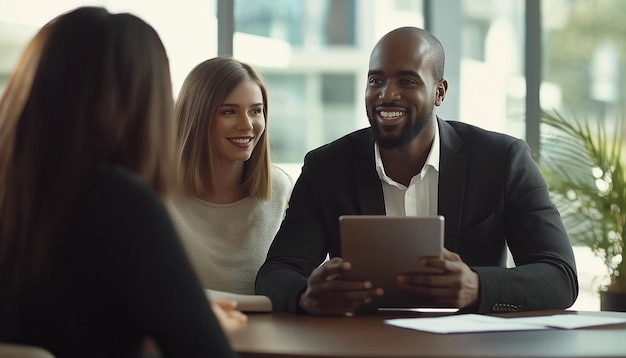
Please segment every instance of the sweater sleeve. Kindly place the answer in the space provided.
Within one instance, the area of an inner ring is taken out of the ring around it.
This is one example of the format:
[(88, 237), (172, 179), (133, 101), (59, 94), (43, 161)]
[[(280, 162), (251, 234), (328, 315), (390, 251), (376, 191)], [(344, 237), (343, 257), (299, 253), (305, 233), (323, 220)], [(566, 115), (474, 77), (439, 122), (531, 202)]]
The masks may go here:
[(231, 357), (236, 356), (211, 309), (204, 293), (182, 247), (164, 206), (157, 195), (131, 175), (120, 170), (114, 170), (104, 174), (98, 181), (97, 190), (92, 192), (91, 205), (97, 221), (99, 255), (97, 264), (105, 270), (102, 283), (110, 287), (110, 294), (118, 300), (123, 301), (129, 324), (134, 324), (147, 335), (154, 339), (164, 357)]

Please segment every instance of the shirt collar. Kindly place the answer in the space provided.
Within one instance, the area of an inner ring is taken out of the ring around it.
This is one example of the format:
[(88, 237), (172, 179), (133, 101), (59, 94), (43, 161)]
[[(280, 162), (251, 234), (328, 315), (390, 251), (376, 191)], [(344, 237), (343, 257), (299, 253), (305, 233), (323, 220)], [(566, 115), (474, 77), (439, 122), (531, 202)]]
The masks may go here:
[[(431, 167), (438, 172), (439, 171), (440, 153), (440, 140), (438, 123), (436, 121), (434, 139), (428, 156), (425, 163), (423, 170), (419, 173), (422, 178), (426, 173), (428, 171), (428, 167)], [(380, 179), (390, 184), (395, 186), (400, 185), (397, 183), (387, 176), (384, 167), (380, 153), (379, 147), (376, 141), (374, 143), (375, 165)]]

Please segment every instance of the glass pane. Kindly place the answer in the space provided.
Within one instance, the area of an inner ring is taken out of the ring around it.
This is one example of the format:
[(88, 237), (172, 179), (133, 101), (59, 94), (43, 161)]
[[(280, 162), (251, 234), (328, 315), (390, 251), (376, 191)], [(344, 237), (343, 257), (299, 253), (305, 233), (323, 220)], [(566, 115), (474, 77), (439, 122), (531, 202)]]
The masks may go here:
[(547, 110), (553, 109), (601, 119), (609, 119), (613, 117), (613, 112), (626, 98), (626, 71), (621, 70), (626, 60), (626, 25), (623, 20), (626, 10), (626, 2), (619, 0), (574, 0), (570, 1), (558, 0), (543, 0), (543, 18), (545, 43), (544, 50), (544, 81), (541, 94), (542, 107)]
[(269, 93), (268, 115), (271, 152), (274, 161), (281, 162), (299, 162), (303, 159), (299, 155), (306, 150), (306, 136), (308, 132), (306, 129), (306, 112), (302, 109), (306, 108), (305, 98), (297, 94), (305, 92), (306, 77), (301, 74), (286, 75), (278, 73), (271, 73), (265, 76)]
[(355, 39), (354, 32), (355, 0), (325, 0), (317, 1), (295, 0), (276, 0), (270, 1), (248, 0), (237, 0), (235, 4), (235, 10), (237, 21), (236, 30), (242, 33), (266, 37), (284, 41), (295, 47), (317, 46), (321, 44), (329, 46), (338, 45), (354, 45)]
[(20, 57), (27, 43), (34, 35), (38, 29), (55, 16), (79, 6), (92, 5), (103, 6), (112, 12), (130, 12), (140, 17), (154, 27), (161, 37), (169, 56), (174, 92), (176, 96), (185, 77), (192, 67), (201, 61), (217, 54), (217, 24), (215, 16), (215, 0), (179, 0), (175, 2), (168, 0), (104, 0), (96, 1), (74, 0), (23, 0), (19, 1), (0, 1), (0, 95), (8, 78)]
[[(623, 104), (626, 98), (626, 25), (623, 20), (626, 15), (626, 2), (622, 0), (542, 0), (543, 39), (543, 80), (541, 90), (541, 107), (548, 112), (558, 111), (566, 120), (578, 119), (589, 122), (590, 132), (595, 132), (596, 124), (603, 125), (607, 132), (606, 138), (625, 141), (624, 134), (615, 133), (614, 124), (624, 120)], [(600, 302), (598, 291), (608, 281), (607, 268), (602, 259), (604, 248), (610, 246), (597, 240), (600, 256), (592, 252), (589, 246), (579, 243), (574, 248), (577, 263), (580, 292), (573, 309), (599, 310)], [(608, 195), (602, 192), (608, 187), (618, 188), (620, 183), (611, 179), (606, 187), (602, 169), (597, 166), (595, 175), (587, 162), (577, 171), (567, 164), (580, 164), (579, 158), (586, 159), (586, 154), (569, 156), (575, 160), (570, 162), (556, 156), (563, 144), (550, 146), (550, 135), (543, 134), (542, 138), (541, 159), (548, 164), (552, 155), (560, 159), (557, 165), (567, 168), (569, 178), (579, 175), (598, 189), (597, 198), (613, 198), (620, 194)], [(583, 220), (566, 212), (562, 217), (572, 239), (580, 238), (577, 228)], [(611, 208), (610, 204), (594, 202), (593, 207), (597, 208), (597, 215), (591, 221), (595, 223), (604, 223), (599, 218), (600, 213), (611, 215), (610, 209), (607, 213), (603, 208)], [(568, 196), (578, 199), (574, 213), (585, 212), (581, 207), (590, 207), (581, 201), (582, 195), (576, 196)], [(546, 126), (541, 129), (547, 132), (551, 129)], [(575, 154), (575, 149), (566, 152)], [(584, 147), (581, 143), (576, 149)]]
[(267, 79), (270, 104), (269, 123), (273, 160), (291, 168), (290, 173), (295, 177), (299, 176), (300, 165), (307, 151), (340, 137), (352, 131), (369, 125), (364, 109), (364, 95), (369, 56), (372, 46), (383, 34), (393, 28), (406, 25), (423, 26), (422, 1), (409, 0), (235, 0), (235, 20), (234, 57), (255, 66)]
[(526, 94), (524, 68), (524, 39), (525, 27), (524, 16), (524, 0), (463, 0), (463, 18), (461, 38), (460, 88), (453, 88), (460, 93), (460, 101), (459, 120), (487, 129), (505, 133), (521, 138), (525, 138), (525, 100)]

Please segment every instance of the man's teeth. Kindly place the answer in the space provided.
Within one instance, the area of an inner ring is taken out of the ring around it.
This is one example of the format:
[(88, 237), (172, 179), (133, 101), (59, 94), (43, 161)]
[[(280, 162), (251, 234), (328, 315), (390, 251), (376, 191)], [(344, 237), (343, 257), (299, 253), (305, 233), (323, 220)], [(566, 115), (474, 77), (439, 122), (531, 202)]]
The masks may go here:
[(247, 143), (251, 141), (251, 138), (232, 138), (230, 140), (236, 143)]
[(380, 114), (383, 118), (388, 119), (390, 119), (402, 116), (405, 113), (402, 111), (392, 111), (394, 112), (386, 111), (381, 111)]

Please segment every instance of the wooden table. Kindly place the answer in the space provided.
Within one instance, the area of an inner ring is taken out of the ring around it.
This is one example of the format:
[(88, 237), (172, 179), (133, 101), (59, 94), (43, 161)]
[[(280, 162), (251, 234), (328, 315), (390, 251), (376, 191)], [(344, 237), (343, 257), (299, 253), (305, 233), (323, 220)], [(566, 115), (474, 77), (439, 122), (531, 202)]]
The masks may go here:
[[(451, 334), (434, 334), (391, 326), (384, 323), (386, 318), (413, 317), (430, 317), (433, 313), (403, 312), (386, 312), (375, 315), (350, 317), (317, 317), (279, 313), (249, 315), (247, 329), (230, 334), (231, 343), (241, 357), (292, 357), (296, 358), (329, 357), (354, 358), (361, 357), (382, 357), (386, 358), (403, 357), (437, 357), (458, 358), (479, 357), (483, 358), (496, 357), (502, 358), (507, 357), (525, 358), (534, 357), (626, 357), (626, 324), (611, 325), (571, 330), (557, 329), (530, 331), (471, 333)], [(498, 314), (503, 317), (535, 316), (553, 314), (590, 314), (626, 317), (626, 313), (608, 312), (582, 312), (551, 310), (520, 313)]]

